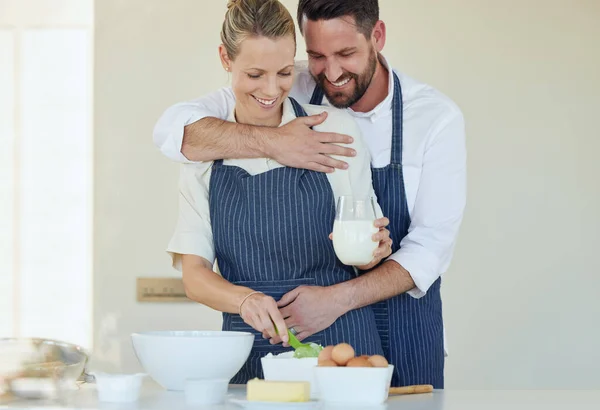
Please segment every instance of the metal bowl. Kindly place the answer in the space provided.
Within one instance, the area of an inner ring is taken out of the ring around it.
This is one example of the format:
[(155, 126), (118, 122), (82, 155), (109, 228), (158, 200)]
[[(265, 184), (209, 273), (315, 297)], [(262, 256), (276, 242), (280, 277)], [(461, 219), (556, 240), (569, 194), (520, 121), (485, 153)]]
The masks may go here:
[(56, 340), (36, 338), (0, 338), (0, 391), (4, 390), (18, 397), (35, 398), (55, 397), (62, 390), (76, 387), (76, 382), (83, 374), (90, 355), (81, 346)]

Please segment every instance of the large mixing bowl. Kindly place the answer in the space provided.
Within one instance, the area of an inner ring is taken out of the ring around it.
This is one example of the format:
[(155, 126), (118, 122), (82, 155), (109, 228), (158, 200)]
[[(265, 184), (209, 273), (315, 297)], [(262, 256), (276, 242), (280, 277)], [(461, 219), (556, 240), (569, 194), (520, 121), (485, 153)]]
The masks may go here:
[(74, 388), (76, 382), (84, 372), (85, 366), (89, 357), (88, 353), (80, 346), (65, 342), (47, 339), (35, 338), (0, 338), (0, 390), (6, 390), (18, 396), (35, 397), (51, 396), (56, 394), (55, 388)]
[(184, 390), (186, 379), (230, 380), (241, 368), (249, 356), (254, 340), (252, 333), (224, 331), (152, 331), (132, 334), (133, 346), (138, 359), (145, 371), (159, 384), (167, 389), (180, 391)]

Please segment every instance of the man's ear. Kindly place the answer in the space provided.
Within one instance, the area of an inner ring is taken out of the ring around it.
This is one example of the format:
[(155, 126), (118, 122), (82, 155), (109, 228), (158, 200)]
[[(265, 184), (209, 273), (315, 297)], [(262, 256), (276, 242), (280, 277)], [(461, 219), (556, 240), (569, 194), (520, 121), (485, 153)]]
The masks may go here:
[(381, 19), (375, 25), (372, 32), (371, 39), (373, 46), (378, 53), (381, 52), (385, 44), (386, 38), (386, 28), (385, 24)]

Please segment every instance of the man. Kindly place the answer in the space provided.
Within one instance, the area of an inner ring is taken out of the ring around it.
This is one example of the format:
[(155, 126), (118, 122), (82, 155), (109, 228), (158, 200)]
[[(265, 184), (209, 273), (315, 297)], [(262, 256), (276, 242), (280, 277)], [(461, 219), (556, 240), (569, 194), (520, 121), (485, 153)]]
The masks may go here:
[[(352, 280), (329, 287), (304, 286), (289, 292), (278, 303), (287, 325), (303, 339), (327, 327), (345, 312), (372, 304), (376, 313), (377, 326), (387, 358), (395, 367), (392, 385), (433, 384), (435, 388), (443, 388), (445, 347), (440, 290), (441, 276), (449, 266), (466, 201), (466, 153), (463, 115), (455, 104), (439, 92), (392, 69), (381, 53), (386, 41), (386, 26), (379, 19), (378, 0), (299, 0), (297, 19), (307, 47), (308, 69), (299, 67), (292, 95), (301, 103), (323, 104), (348, 109), (359, 125), (371, 152), (374, 187), (384, 213), (390, 220), (389, 228), (393, 242), (392, 255), (385, 262)], [(320, 134), (309, 129), (325, 119), (323, 115), (298, 119), (280, 128), (255, 127), (222, 121), (235, 101), (230, 91), (222, 90), (189, 103), (178, 104), (166, 110), (155, 128), (154, 140), (164, 154), (177, 161), (202, 161), (242, 157), (270, 157), (285, 165), (328, 172), (345, 167), (345, 162), (332, 159), (330, 155), (352, 156), (351, 150), (334, 144), (348, 142), (348, 137), (336, 134)]]

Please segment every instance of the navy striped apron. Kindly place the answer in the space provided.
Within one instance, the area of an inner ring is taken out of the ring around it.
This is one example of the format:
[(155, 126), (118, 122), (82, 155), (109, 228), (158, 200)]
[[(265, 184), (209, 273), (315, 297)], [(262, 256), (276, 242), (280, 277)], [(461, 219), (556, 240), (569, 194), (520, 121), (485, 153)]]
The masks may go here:
[[(433, 284), (422, 298), (416, 299), (405, 293), (374, 305), (378, 330), (386, 357), (395, 367), (392, 383), (393, 387), (420, 384), (430, 384), (439, 389), (444, 388), (444, 352), (442, 306), (440, 291), (441, 277)], [(397, 75), (393, 72), (394, 92), (392, 105), (393, 115), (393, 126), (391, 159), (390, 164), (382, 168), (372, 168), (374, 189), (383, 212), (390, 220), (389, 228), (393, 241), (392, 253), (399, 249), (401, 241), (408, 233), (410, 220), (404, 184), (402, 163), (403, 123), (403, 106), (401, 85)], [(310, 104), (321, 105), (324, 93), (321, 88), (317, 85), (310, 100)]]
[[(221, 160), (213, 163), (209, 194), (210, 212), (216, 256), (223, 277), (234, 284), (261, 291), (277, 300), (288, 292), (301, 285), (328, 286), (352, 279), (355, 275), (353, 268), (342, 264), (337, 258), (328, 236), (332, 230), (335, 213), (333, 192), (326, 174), (297, 168), (282, 167), (252, 176), (241, 167), (224, 165)], [(306, 339), (306, 341), (329, 345), (345, 342), (350, 343), (359, 354), (384, 354), (377, 330), (373, 307), (367, 307), (344, 314), (328, 328)], [(287, 350), (280, 345), (273, 346), (258, 332), (245, 323), (239, 315), (223, 313), (223, 330), (252, 332), (255, 336), (255, 341), (249, 358), (240, 371), (230, 382), (243, 384), (255, 377), (264, 378), (259, 359), (269, 353), (277, 354)], [(306, 116), (306, 112), (296, 101), (290, 98), (297, 116)]]

